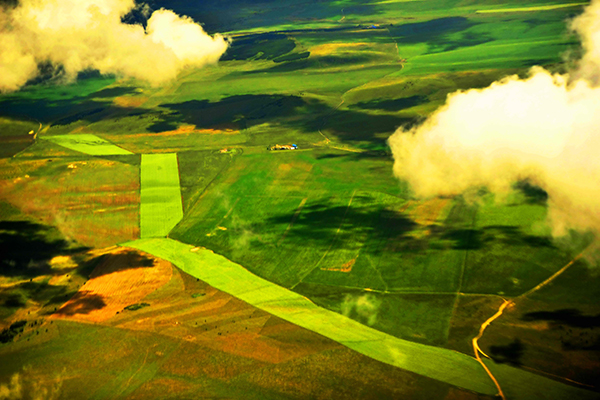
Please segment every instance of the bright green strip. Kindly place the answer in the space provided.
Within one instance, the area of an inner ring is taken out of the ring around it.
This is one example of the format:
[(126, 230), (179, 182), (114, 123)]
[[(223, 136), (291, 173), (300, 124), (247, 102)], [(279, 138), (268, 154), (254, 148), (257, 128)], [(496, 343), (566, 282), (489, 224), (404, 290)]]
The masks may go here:
[[(400, 339), (370, 328), (334, 312), (320, 308), (303, 296), (258, 277), (237, 264), (206, 249), (195, 249), (191, 246), (171, 239), (142, 239), (121, 245), (138, 249), (171, 262), (187, 273), (258, 308), (297, 325), (320, 334), (376, 360), (462, 388), (489, 395), (496, 395), (496, 388), (476, 360), (461, 353), (450, 350), (416, 343)], [(485, 361), (497, 376), (502, 386), (512, 399), (519, 400), (544, 398), (548, 400), (571, 399), (596, 399), (598, 394), (558, 382), (517, 368)]]
[(141, 238), (160, 237), (165, 237), (182, 218), (183, 214), (177, 157), (175, 153), (169, 154), (143, 154), (141, 160), (141, 194), (140, 217)]
[(374, 359), (469, 390), (492, 395), (496, 393), (495, 387), (479, 364), (472, 358), (457, 352), (402, 340), (370, 328), (334, 312), (319, 307), (301, 295), (276, 285), (256, 276), (240, 266), (219, 255), (207, 250), (189, 251), (193, 247), (170, 239), (142, 239), (122, 245), (141, 250), (171, 262), (193, 276), (256, 307), (302, 327), (318, 333)]
[(551, 10), (576, 6), (585, 5), (589, 4), (589, 2), (581, 2), (579, 3), (560, 4), (548, 5), (537, 6), (514, 8), (495, 9), (485, 10), (477, 10), (476, 13), (498, 13), (517, 12), (540, 11)]
[(47, 136), (42, 136), (41, 139), (45, 139), (62, 146), (79, 152), (91, 155), (128, 155), (132, 153), (113, 144), (93, 134), (71, 134), (67, 135)]

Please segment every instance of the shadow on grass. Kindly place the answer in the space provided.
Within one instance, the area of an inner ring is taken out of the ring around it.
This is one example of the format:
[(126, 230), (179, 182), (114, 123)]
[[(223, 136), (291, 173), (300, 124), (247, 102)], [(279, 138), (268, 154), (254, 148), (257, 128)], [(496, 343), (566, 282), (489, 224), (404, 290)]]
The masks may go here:
[[(532, 236), (524, 233), (518, 227), (506, 226), (490, 226), (479, 228), (472, 228), (477, 207), (457, 201), (444, 223), (417, 224), (408, 213), (398, 211), (379, 204), (373, 204), (373, 200), (368, 196), (355, 196), (352, 205), (333, 205), (326, 200), (305, 206), (297, 216), (294, 212), (273, 216), (265, 220), (263, 226), (256, 225), (251, 228), (256, 232), (267, 231), (267, 227), (279, 226), (283, 229), (294, 219), (293, 227), (286, 234), (286, 241), (320, 249), (327, 249), (335, 237), (335, 247), (340, 248), (355, 249), (363, 246), (363, 241), (386, 244), (381, 246), (372, 246), (363, 250), (376, 255), (384, 251), (415, 253), (427, 251), (466, 250), (478, 250), (499, 245), (532, 248), (553, 246), (549, 238)], [(236, 231), (232, 229), (231, 234), (235, 235)]]
[(106, 304), (100, 295), (91, 293), (88, 291), (79, 291), (69, 303), (54, 313), (58, 315), (71, 316), (78, 314), (88, 314), (91, 312), (104, 308)]
[(522, 365), (521, 361), (524, 351), (524, 346), (521, 341), (517, 338), (509, 344), (505, 345), (496, 345), (490, 347), (490, 352), (493, 358), (496, 363), (506, 363), (510, 364), (514, 366), (518, 366)]
[(393, 111), (397, 111), (413, 107), (428, 102), (427, 97), (423, 96), (416, 95), (408, 97), (391, 100), (373, 100), (366, 102), (362, 102), (354, 104), (349, 107), (352, 109), (357, 108), (361, 109), (378, 110)]
[[(69, 98), (49, 100), (49, 99), (30, 98), (14, 95), (8, 95), (0, 97), (0, 116), (23, 118), (37, 120), (45, 124), (50, 123), (54, 125), (67, 125), (78, 121), (97, 122), (101, 120), (139, 114), (139, 109), (114, 106), (109, 100), (111, 91), (118, 93), (122, 92), (121, 88), (99, 90), (100, 96), (97, 96), (93, 93), (88, 96), (76, 96)], [(97, 100), (96, 97), (103, 100)]]
[(245, 129), (253, 125), (259, 120), (274, 119), (294, 115), (298, 108), (305, 106), (304, 100), (297, 96), (269, 95), (237, 95), (222, 99), (217, 102), (210, 102), (206, 100), (193, 100), (181, 103), (164, 104), (160, 106), (170, 110), (170, 112), (162, 114), (160, 120), (147, 129), (152, 132), (157, 132), (176, 129), (178, 124), (183, 122), (195, 125), (199, 128)]
[(96, 264), (96, 266), (90, 275), (90, 279), (109, 274), (134, 268), (149, 268), (154, 267), (154, 259), (141, 254), (134, 250), (129, 250), (125, 252), (114, 254), (105, 254), (90, 261)]
[(73, 248), (66, 240), (52, 237), (57, 235), (51, 229), (43, 225), (27, 221), (0, 221), (0, 254), (2, 254), (2, 261), (0, 261), (0, 275), (10, 277), (33, 277), (52, 273), (48, 262), (52, 257), (88, 250), (84, 247)]
[(316, 133), (319, 129), (326, 130), (327, 134), (336, 136), (340, 141), (357, 142), (371, 142), (380, 146), (386, 146), (387, 137), (400, 126), (408, 127), (416, 123), (418, 119), (388, 115), (375, 115), (353, 110), (338, 110), (323, 102), (313, 99), (290, 95), (235, 95), (213, 103), (206, 100), (194, 100), (181, 103), (162, 104), (168, 111), (162, 113), (157, 121), (147, 129), (152, 132), (158, 132), (176, 129), (180, 123), (194, 124), (199, 128), (228, 129), (241, 130), (266, 122), (275, 123), (301, 132)]
[(576, 328), (589, 328), (600, 327), (600, 314), (596, 315), (582, 315), (580, 310), (575, 309), (561, 309), (554, 311), (545, 311), (531, 312), (523, 315), (522, 320), (527, 321), (548, 321), (557, 324), (565, 325)]
[(366, 150), (359, 152), (348, 152), (343, 154), (337, 153), (330, 153), (320, 154), (315, 157), (315, 159), (320, 160), (324, 160), (344, 158), (344, 159), (354, 161), (358, 161), (366, 159), (386, 159), (392, 162), (393, 158), (390, 151), (383, 150)]
[(524, 195), (528, 204), (533, 204), (546, 205), (547, 203), (548, 196), (547, 192), (540, 188), (534, 185), (527, 181), (521, 181), (516, 183), (513, 187)]
[(285, 34), (277, 33), (262, 33), (260, 34), (251, 34), (234, 39), (227, 51), (221, 58), (222, 61), (237, 60), (246, 60), (251, 58), (254, 60), (262, 60), (260, 59), (270, 60), (280, 58), (291, 51), (296, 47), (296, 43)]

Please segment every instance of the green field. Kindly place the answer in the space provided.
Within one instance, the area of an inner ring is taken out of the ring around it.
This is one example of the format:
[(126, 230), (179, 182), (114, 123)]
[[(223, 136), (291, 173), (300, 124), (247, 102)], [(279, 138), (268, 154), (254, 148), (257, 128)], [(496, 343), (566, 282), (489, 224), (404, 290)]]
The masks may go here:
[(71, 134), (69, 135), (45, 136), (42, 138), (44, 139), (60, 145), (69, 149), (77, 151), (82, 153), (96, 156), (119, 155), (127, 155), (132, 153), (105, 140), (93, 134)]
[[(370, 1), (349, 0), (322, 2), (283, 0), (277, 2), (156, 0), (152, 8), (168, 8), (201, 22), (207, 32), (231, 35), (231, 46), (217, 65), (184, 69), (177, 79), (160, 86), (92, 71), (81, 72), (76, 80), (62, 81), (60, 68), (13, 93), (0, 93), (0, 246), (10, 257), (0, 260), (0, 331), (22, 320), (48, 320), (65, 302), (87, 292), (85, 281), (98, 263), (89, 253), (122, 242), (172, 262), (194, 278), (177, 271), (165, 287), (125, 305), (150, 304), (139, 310), (118, 313), (103, 321), (61, 321), (49, 328), (53, 336), (24, 336), (0, 345), (0, 386), (29, 363), (42, 371), (46, 383), (58, 372), (56, 365), (64, 363), (72, 377), (88, 347), (105, 358), (94, 362), (103, 374), (85, 373), (60, 389), (62, 398), (107, 398), (192, 397), (258, 398), (336, 398), (335, 387), (343, 398), (395, 398), (488, 399), (497, 393), (493, 383), (473, 357), (472, 338), (505, 299), (517, 302), (487, 329), (479, 343), (508, 399), (598, 398), (600, 279), (594, 257), (583, 258), (541, 291), (521, 296), (560, 270), (595, 239), (587, 232), (570, 232), (565, 238), (553, 238), (547, 222), (549, 195), (528, 182), (517, 182), (502, 203), (482, 188), (479, 193), (427, 199), (416, 198), (407, 183), (394, 178), (388, 138), (399, 127), (414, 127), (442, 106), (451, 92), (485, 87), (509, 75), (527, 76), (532, 66), (541, 66), (554, 73), (566, 73), (582, 52), (580, 41), (567, 24), (588, 2), (533, 0), (516, 4), (494, 0)], [(99, 294), (81, 309), (99, 307), (110, 298), (110, 292)], [(332, 361), (338, 353), (356, 361), (354, 370)], [(257, 307), (263, 321), (255, 328), (246, 307)], [(296, 151), (268, 151), (270, 145), (297, 143)], [(72, 270), (56, 270), (55, 263), (63, 257), (73, 261)], [(299, 334), (280, 318), (317, 333)], [(238, 298), (218, 297), (202, 281)], [(227, 305), (234, 307), (218, 318), (209, 313)], [(360, 368), (367, 356), (372, 358), (367, 375)], [(399, 377), (397, 387), (380, 375)], [(333, 338), (336, 351), (319, 341)], [(50, 357), (52, 364), (41, 368), (43, 357)], [(233, 324), (247, 314), (246, 326)], [(176, 363), (187, 350), (194, 355)], [(133, 356), (116, 355), (117, 348)]]
[(166, 236), (181, 219), (183, 215), (179, 179), (179, 173), (176, 154), (143, 154), (141, 164), (140, 234), (142, 238)]
[[(272, 314), (332, 339), (374, 359), (454, 385), (485, 394), (494, 394), (494, 387), (474, 360), (459, 353), (397, 339), (316, 306), (306, 298), (262, 279), (250, 273), (241, 266), (231, 262), (223, 257), (206, 250), (191, 252), (192, 246), (168, 239), (152, 239), (125, 243), (124, 246), (136, 248), (172, 262), (186, 272), (206, 282), (211, 285)], [(465, 375), (456, 371), (469, 371)]]
[[(317, 306), (304, 297), (255, 276), (242, 267), (208, 250), (200, 249), (169, 239), (143, 239), (137, 241), (124, 243), (123, 246), (135, 248), (170, 261), (189, 274), (254, 306), (302, 327), (318, 333), (372, 358), (452, 385), (488, 395), (496, 394), (495, 388), (487, 376), (474, 359), (457, 352), (398, 339)], [(592, 399), (597, 397), (595, 393), (568, 386), (543, 377), (503, 366), (497, 366), (491, 363), (492, 367), (507, 386), (511, 388), (511, 395), (516, 399), (528, 399), (537, 394), (539, 388), (543, 387), (547, 391), (545, 399), (564, 399), (566, 395), (571, 398)]]

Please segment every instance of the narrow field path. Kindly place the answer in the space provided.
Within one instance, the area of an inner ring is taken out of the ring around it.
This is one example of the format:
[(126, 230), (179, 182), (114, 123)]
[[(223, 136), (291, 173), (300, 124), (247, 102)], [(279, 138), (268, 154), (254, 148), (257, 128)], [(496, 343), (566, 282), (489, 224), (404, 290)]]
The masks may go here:
[[(122, 246), (134, 248), (171, 262), (187, 273), (264, 311), (329, 338), (353, 350), (379, 361), (462, 388), (486, 395), (497, 395), (497, 389), (477, 360), (464, 354), (452, 350), (430, 346), (400, 339), (368, 327), (337, 313), (319, 307), (303, 296), (258, 277), (241, 266), (207, 249), (196, 249), (192, 246), (171, 239), (156, 238), (139, 240), (122, 244)], [(550, 400), (575, 399), (598, 399), (597, 393), (577, 388), (516, 368), (490, 362), (486, 364), (496, 377), (500, 376), (505, 385), (511, 387), (510, 399), (521, 399), (544, 398)]]
[(494, 383), (498, 391), (498, 395), (504, 400), (506, 400), (506, 398), (499, 383), (495, 377), (489, 369), (483, 362), (480, 356), (480, 353), (484, 355), (485, 357), (490, 358), (489, 356), (482, 351), (478, 344), (478, 341), (482, 336), (486, 328), (496, 319), (501, 316), (505, 308), (513, 304), (510, 301), (504, 300), (498, 311), (481, 325), (478, 335), (472, 339), (472, 343), (475, 355), (477, 360), (483, 368)]
[[(507, 399), (497, 378), (483, 361), (480, 354), (491, 360), (489, 356), (482, 351), (478, 343), (488, 326), (502, 315), (505, 309), (514, 306), (515, 302), (531, 294), (548, 285), (575, 263), (578, 260), (583, 257), (586, 252), (590, 249), (586, 248), (568, 263), (552, 275), (536, 286), (511, 300), (504, 299), (497, 312), (482, 324), (476, 337), (472, 339), (473, 350), (477, 360), (497, 387), (498, 394), (503, 400)], [(580, 383), (564, 378), (555, 376), (556, 378), (560, 378), (578, 384)]]
[(209, 250), (203, 249), (192, 252), (193, 246), (170, 239), (154, 238), (124, 243), (123, 246), (137, 249), (171, 262), (187, 273), (262, 310), (302, 327), (318, 333), (369, 357), (403, 369), (463, 388), (480, 393), (491, 395), (495, 394), (495, 387), (475, 359), (459, 352), (416, 343), (400, 339), (368, 327), (337, 313), (319, 307), (303, 296), (265, 280), (251, 273), (241, 266)]

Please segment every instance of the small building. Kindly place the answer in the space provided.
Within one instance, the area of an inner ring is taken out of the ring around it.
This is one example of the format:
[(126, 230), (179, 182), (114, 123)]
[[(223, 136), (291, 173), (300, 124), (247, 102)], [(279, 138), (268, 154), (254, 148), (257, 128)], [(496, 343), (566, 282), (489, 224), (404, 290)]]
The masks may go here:
[(277, 144), (276, 144), (274, 145), (269, 147), (268, 150), (293, 150), (297, 149), (297, 145), (295, 144), (288, 145), (290, 144), (283, 145)]

